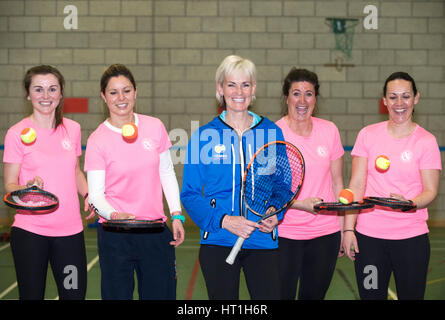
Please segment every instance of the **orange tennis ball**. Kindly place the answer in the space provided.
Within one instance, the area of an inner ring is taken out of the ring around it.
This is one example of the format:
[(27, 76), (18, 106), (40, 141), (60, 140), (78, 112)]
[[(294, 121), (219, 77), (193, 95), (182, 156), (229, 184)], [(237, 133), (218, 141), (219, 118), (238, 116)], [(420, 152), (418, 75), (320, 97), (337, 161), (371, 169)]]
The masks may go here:
[(389, 169), (390, 165), (390, 161), (388, 157), (384, 155), (381, 155), (377, 157), (375, 161), (375, 166), (378, 172), (385, 172)]
[(127, 141), (132, 141), (136, 139), (138, 134), (138, 129), (136, 125), (132, 123), (126, 123), (128, 124), (124, 124), (122, 128), (122, 134), (123, 138)]
[(339, 201), (344, 204), (348, 204), (352, 202), (353, 202), (354, 198), (354, 194), (353, 194), (352, 190), (348, 189), (344, 189), (340, 191), (339, 196)]
[(21, 139), (24, 144), (29, 145), (33, 143), (36, 139), (36, 133), (34, 129), (32, 128), (26, 128), (21, 131)]

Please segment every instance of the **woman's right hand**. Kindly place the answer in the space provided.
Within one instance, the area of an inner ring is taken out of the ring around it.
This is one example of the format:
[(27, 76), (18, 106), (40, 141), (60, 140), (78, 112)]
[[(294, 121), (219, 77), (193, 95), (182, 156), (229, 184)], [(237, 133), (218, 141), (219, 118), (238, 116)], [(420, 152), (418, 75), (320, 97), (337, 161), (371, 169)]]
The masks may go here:
[(26, 185), (27, 189), (29, 187), (35, 186), (34, 185), (41, 189), (43, 189), (43, 187), (44, 183), (42, 178), (38, 176), (35, 176), (34, 178), (28, 181), (27, 181)]
[(247, 219), (241, 216), (232, 216), (226, 215), (223, 220), (222, 227), (227, 230), (236, 235), (245, 239), (249, 238), (252, 232), (261, 226), (257, 223)]
[(113, 212), (111, 215), (111, 220), (120, 220), (131, 219), (135, 219), (135, 215), (129, 213), (117, 212)]
[(318, 203), (323, 202), (323, 199), (322, 199), (318, 197), (309, 197), (303, 200), (294, 200), (291, 205), (291, 208), (305, 211), (313, 214), (317, 214), (318, 212), (314, 210), (314, 206)]

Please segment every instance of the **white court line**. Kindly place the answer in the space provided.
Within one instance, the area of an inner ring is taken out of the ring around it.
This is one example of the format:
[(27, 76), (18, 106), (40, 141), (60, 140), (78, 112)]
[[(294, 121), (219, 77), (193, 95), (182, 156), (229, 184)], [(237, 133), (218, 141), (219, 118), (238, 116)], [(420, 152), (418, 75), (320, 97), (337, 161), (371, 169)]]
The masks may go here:
[(96, 264), (99, 259), (99, 257), (97, 254), (96, 257), (92, 259), (92, 260), (87, 266), (87, 272), (89, 272), (94, 265), (95, 264)]
[(398, 300), (398, 298), (396, 294), (389, 288), (388, 289), (388, 293), (390, 297), (394, 300)]
[[(1, 299), (5, 296), (16, 287), (17, 287), (17, 282), (15, 282), (7, 288), (7, 289), (0, 293), (0, 299)], [(0, 252), (10, 247), (10, 245), (9, 243), (5, 245), (1, 247), (0, 248)]]
[(17, 282), (14, 283), (9, 287), (1, 293), (0, 294), (0, 299), (1, 299), (5, 296), (16, 287), (17, 287)]
[(0, 248), (0, 252), (5, 249), (11, 246), (10, 245), (9, 243), (1, 247)]

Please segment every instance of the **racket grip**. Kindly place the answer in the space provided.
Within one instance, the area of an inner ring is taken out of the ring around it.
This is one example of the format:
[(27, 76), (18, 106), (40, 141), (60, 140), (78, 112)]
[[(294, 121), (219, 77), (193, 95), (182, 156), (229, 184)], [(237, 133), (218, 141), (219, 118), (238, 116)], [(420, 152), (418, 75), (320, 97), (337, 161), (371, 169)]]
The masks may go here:
[(226, 262), (231, 265), (233, 264), (245, 240), (244, 238), (240, 237), (239, 237), (236, 242), (231, 251), (229, 255), (226, 259)]

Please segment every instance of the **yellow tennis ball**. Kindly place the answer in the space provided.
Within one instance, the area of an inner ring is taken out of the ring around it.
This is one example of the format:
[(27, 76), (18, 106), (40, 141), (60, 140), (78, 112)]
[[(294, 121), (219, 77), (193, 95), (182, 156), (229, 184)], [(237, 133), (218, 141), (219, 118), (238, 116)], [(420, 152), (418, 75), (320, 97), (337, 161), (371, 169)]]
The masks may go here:
[(376, 169), (380, 172), (384, 172), (388, 170), (390, 166), (390, 161), (388, 157), (384, 155), (381, 155), (377, 157), (375, 161), (375, 165)]
[(132, 123), (126, 123), (128, 124), (124, 124), (122, 128), (122, 135), (125, 140), (130, 141), (131, 141), (137, 138), (138, 133), (138, 129), (136, 125)]
[(34, 129), (32, 128), (26, 128), (21, 131), (21, 138), (22, 142), (28, 145), (28, 144), (32, 144), (36, 139), (36, 133)]
[(352, 190), (348, 189), (344, 189), (340, 191), (339, 196), (339, 201), (344, 204), (348, 204), (352, 202), (353, 202), (354, 198), (354, 194), (353, 194)]

